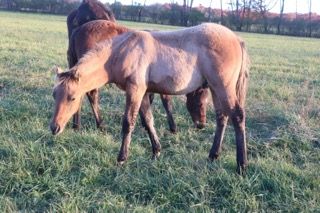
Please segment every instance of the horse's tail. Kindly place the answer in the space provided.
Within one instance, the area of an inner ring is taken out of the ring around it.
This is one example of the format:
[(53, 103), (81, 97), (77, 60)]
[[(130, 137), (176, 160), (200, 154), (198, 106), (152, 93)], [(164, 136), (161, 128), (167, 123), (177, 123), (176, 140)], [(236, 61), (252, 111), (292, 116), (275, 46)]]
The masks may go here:
[(241, 67), (239, 75), (236, 86), (237, 97), (239, 105), (243, 108), (245, 104), (245, 102), (247, 90), (249, 74), (250, 62), (249, 56), (248, 56), (244, 41), (240, 40), (240, 42), (242, 53), (242, 58)]
[(72, 68), (78, 61), (77, 55), (75, 49), (75, 36), (78, 30), (75, 30), (72, 34), (69, 39), (69, 44), (67, 52), (67, 57), (69, 68)]

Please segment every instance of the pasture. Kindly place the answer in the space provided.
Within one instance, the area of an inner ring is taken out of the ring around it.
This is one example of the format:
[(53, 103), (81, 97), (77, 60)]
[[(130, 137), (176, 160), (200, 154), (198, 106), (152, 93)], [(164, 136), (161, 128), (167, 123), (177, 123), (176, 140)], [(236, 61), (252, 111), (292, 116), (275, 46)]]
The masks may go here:
[[(121, 118), (124, 111), (124, 93), (114, 86), (108, 86), (102, 89), (101, 100), (101, 109), (107, 131), (101, 132), (95, 128), (95, 123), (87, 101), (82, 110), (82, 130), (76, 133), (69, 127), (58, 137), (52, 136), (48, 127), (53, 111), (53, 100), (52, 96), (53, 76), (51, 69), (55, 64), (67, 69), (67, 38), (66, 17), (58, 16), (0, 12), (0, 212), (26, 211), (31, 212), (57, 211), (62, 212), (93, 212), (97, 211), (114, 212), (167, 212), (260, 211), (320, 212), (320, 39), (239, 33), (246, 42), (251, 60), (250, 80), (247, 101), (247, 130), (249, 166), (246, 176), (242, 177), (236, 174), (235, 146), (232, 126), (228, 126), (220, 160), (213, 162), (206, 161), (213, 140), (212, 135), (215, 128), (215, 117), (213, 109), (209, 107), (206, 129), (198, 130), (194, 128), (182, 97), (175, 97), (174, 102), (174, 115), (178, 128), (178, 133), (172, 135), (168, 130), (165, 113), (157, 95), (153, 105), (155, 123), (162, 147), (160, 160), (151, 161), (151, 147), (147, 134), (138, 120), (134, 131), (128, 162), (120, 168), (115, 164), (120, 145)], [(176, 27), (123, 22), (119, 22), (131, 28), (164, 30)]]

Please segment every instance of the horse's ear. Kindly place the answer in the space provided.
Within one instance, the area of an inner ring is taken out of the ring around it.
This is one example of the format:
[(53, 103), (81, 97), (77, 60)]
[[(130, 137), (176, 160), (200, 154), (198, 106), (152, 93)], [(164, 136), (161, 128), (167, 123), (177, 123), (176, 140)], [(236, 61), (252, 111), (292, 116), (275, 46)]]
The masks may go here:
[(73, 70), (72, 69), (71, 74), (72, 79), (76, 81), (77, 83), (79, 81), (80, 77), (79, 71), (78, 73), (77, 70)]
[(57, 75), (63, 72), (63, 71), (60, 67), (56, 66), (55, 65), (52, 69), (52, 72)]

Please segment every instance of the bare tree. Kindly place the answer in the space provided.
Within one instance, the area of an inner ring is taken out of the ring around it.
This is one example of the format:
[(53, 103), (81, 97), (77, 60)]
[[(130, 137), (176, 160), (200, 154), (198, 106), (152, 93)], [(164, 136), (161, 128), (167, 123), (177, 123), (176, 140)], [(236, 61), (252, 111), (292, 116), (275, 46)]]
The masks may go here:
[(267, 33), (268, 31), (268, 12), (276, 6), (277, 0), (253, 0), (253, 6), (255, 10), (259, 13), (261, 17), (263, 22), (264, 32)]
[(223, 23), (223, 5), (222, 0), (220, 0), (220, 14), (221, 20), (220, 21), (222, 25)]
[(249, 0), (248, 2), (247, 9), (246, 24), (246, 31), (249, 31), (249, 26), (251, 21), (250, 20), (251, 14), (252, 0)]
[(309, 0), (309, 31), (308, 36), (311, 37), (312, 35), (312, 0)]
[(285, 0), (280, 0), (280, 10), (279, 19), (277, 27), (277, 34), (280, 34), (280, 29), (282, 21), (284, 9), (284, 6)]
[(144, 0), (144, 4), (139, 6), (138, 13), (138, 21), (141, 22), (141, 19), (142, 11), (146, 4), (146, 0)]
[(183, 24), (186, 26), (188, 26), (189, 18), (192, 8), (193, 2), (193, 0), (183, 0), (183, 14), (182, 18), (183, 20)]
[(214, 0), (210, 0), (209, 10), (209, 14), (208, 21), (211, 22), (212, 14), (212, 7), (211, 9), (212, 1)]

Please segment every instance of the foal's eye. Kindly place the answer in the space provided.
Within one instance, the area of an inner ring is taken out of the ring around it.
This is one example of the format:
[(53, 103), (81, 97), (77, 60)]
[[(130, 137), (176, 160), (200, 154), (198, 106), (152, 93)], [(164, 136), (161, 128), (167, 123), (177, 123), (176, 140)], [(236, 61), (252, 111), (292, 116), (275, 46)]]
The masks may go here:
[(75, 97), (69, 96), (68, 97), (68, 101), (74, 101), (75, 99)]

